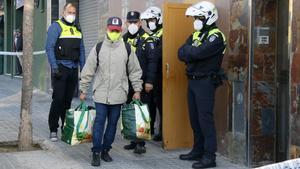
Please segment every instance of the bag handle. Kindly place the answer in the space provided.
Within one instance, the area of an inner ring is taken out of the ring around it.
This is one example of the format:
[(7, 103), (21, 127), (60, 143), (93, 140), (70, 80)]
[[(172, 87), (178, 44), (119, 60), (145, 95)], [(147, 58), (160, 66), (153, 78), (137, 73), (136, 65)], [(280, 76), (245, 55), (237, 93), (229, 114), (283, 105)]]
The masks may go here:
[(133, 99), (131, 103), (129, 104), (136, 104), (140, 110), (140, 111), (142, 115), (142, 119), (143, 117), (144, 122), (149, 123), (150, 118), (149, 120), (147, 120), (145, 115), (142, 109), (141, 110), (141, 106), (144, 104), (139, 100)]
[(139, 106), (142, 106), (143, 104), (140, 100), (134, 99), (129, 103), (131, 104), (135, 104)]
[(84, 101), (82, 101), (75, 109), (75, 111), (81, 110), (85, 109), (83, 110), (88, 110), (88, 107)]

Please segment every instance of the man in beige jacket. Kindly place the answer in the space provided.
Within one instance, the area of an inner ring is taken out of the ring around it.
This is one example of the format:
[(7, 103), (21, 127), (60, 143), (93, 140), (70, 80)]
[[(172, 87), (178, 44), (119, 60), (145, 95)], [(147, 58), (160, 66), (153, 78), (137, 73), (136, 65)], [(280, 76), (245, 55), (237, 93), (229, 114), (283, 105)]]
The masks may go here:
[[(141, 80), (142, 70), (140, 67), (139, 62), (134, 51), (131, 52), (130, 45), (123, 42), (121, 35), (122, 27), (122, 22), (120, 18), (116, 17), (112, 17), (108, 19), (107, 26), (107, 35), (104, 41), (97, 44), (91, 51), (87, 59), (87, 61), (81, 73), (80, 89), (81, 91), (80, 99), (85, 101), (87, 90), (94, 77), (93, 92), (93, 97), (96, 108), (96, 116), (93, 128), (93, 146), (92, 148), (93, 154), (91, 166), (100, 166), (100, 151), (101, 153), (101, 157), (104, 161), (109, 162), (113, 160), (108, 153), (114, 140), (119, 116), (120, 118), (121, 105), (126, 102), (128, 93), (128, 78), (135, 92), (133, 96), (134, 99), (140, 99), (140, 93), (142, 89), (142, 85), (143, 81)], [(104, 135), (104, 125), (107, 118), (108, 120)]]

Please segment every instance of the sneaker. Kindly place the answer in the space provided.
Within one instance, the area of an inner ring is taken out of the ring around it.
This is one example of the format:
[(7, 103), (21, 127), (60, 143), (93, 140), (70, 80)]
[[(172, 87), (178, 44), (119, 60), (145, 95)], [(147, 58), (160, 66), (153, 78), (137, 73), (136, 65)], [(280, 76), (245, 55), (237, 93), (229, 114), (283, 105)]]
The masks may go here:
[(146, 149), (145, 146), (140, 145), (138, 144), (135, 148), (134, 153), (139, 154), (141, 154), (146, 153)]
[(126, 150), (132, 150), (136, 148), (136, 143), (134, 142), (130, 142), (130, 144), (124, 146), (123, 148)]
[(106, 162), (110, 162), (114, 160), (112, 159), (108, 152), (110, 151), (108, 150), (104, 149), (101, 154), (101, 159), (102, 159)]
[(58, 141), (57, 132), (51, 132), (50, 135), (50, 141), (54, 142)]
[(93, 152), (91, 165), (94, 166), (100, 166), (100, 153)]

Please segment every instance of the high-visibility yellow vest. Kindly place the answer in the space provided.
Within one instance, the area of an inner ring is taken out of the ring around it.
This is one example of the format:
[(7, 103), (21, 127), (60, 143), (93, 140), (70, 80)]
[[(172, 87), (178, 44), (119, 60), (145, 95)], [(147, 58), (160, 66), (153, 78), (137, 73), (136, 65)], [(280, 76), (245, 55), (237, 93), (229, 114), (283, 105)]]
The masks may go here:
[[(137, 43), (140, 37), (138, 34), (135, 38), (128, 38), (127, 41), (131, 46), (134, 51), (136, 51), (137, 45)], [(149, 42), (153, 40), (148, 40), (149, 36), (150, 37), (148, 33), (145, 32), (141, 37), (143, 41), (146, 41)], [(145, 44), (144, 42), (142, 47), (143, 47), (144, 50)]]
[(61, 33), (56, 43), (55, 51), (56, 59), (61, 60), (79, 60), (80, 54), (80, 45), (82, 38), (82, 34), (77, 28), (75, 25), (68, 25), (64, 23), (60, 20), (57, 20), (59, 21), (55, 21), (60, 25), (61, 29)]

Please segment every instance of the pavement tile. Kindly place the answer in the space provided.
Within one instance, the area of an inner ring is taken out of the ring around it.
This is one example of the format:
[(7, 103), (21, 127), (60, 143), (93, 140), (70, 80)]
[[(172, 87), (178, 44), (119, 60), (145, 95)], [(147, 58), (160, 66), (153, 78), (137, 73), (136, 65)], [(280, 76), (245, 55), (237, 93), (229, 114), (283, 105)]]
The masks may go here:
[[(54, 144), (48, 140), (49, 134), (47, 118), (51, 101), (51, 95), (37, 90), (34, 90), (32, 109), (32, 114), (33, 136), (34, 140), (42, 142), (42, 145), (46, 150), (24, 152), (0, 153), (0, 169), (74, 169), (95, 169), (95, 167), (90, 166), (91, 156), (91, 143), (81, 144), (83, 145), (70, 146), (60, 140)], [(178, 154), (187, 152), (188, 150), (182, 149), (180, 150), (166, 151), (160, 148), (159, 143), (153, 142), (148, 142), (146, 146), (147, 148), (147, 153), (142, 155), (137, 155), (129, 151), (124, 150), (122, 147), (130, 142), (124, 139), (123, 140), (119, 130), (117, 133), (113, 147), (110, 153), (114, 160), (113, 162), (109, 163), (101, 161), (101, 168), (104, 169), (190, 169), (193, 162), (178, 160)], [(16, 140), (18, 135), (19, 115), (20, 110), (21, 82), (19, 79), (14, 79), (4, 76), (0, 76), (0, 142)], [(218, 156), (217, 160), (218, 168), (235, 169), (246, 169), (246, 167), (234, 164), (224, 157)], [(79, 103), (78, 99), (73, 99), (73, 107)]]

